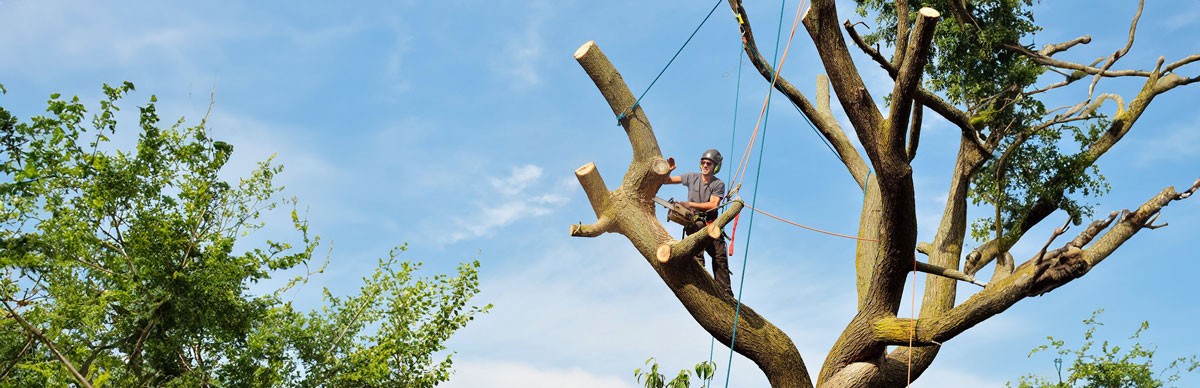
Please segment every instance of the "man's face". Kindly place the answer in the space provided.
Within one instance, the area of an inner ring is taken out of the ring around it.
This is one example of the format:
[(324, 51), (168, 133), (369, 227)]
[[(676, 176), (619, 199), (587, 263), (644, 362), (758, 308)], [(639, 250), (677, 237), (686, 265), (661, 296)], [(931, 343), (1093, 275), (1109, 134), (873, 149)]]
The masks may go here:
[(708, 159), (701, 159), (700, 164), (700, 170), (701, 174), (708, 175), (712, 175), (715, 167), (715, 163)]

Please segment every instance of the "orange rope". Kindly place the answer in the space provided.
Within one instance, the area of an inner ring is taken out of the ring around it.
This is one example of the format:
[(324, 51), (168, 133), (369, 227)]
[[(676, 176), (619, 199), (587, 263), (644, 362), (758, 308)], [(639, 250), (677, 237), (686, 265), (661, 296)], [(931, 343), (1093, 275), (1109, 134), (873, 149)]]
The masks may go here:
[(839, 237), (863, 241), (878, 242), (878, 240), (866, 238), (862, 238), (855, 236), (842, 234), (823, 230), (794, 222), (769, 213), (762, 210), (746, 204), (743, 205), (759, 213), (783, 222), (799, 227), (813, 231)]
[(798, 5), (793, 23), (785, 49), (777, 66), (774, 71), (769, 89), (756, 123), (754, 130), (745, 150), (738, 168), (735, 173), (733, 181), (738, 183), (733, 187), (740, 187), (743, 180), (746, 168), (748, 165), (749, 156), (752, 150), (765, 114), (767, 110), (777, 82), (780, 73), (786, 61), (790, 47), (802, 15), (802, 11), (806, 2), (802, 0)]

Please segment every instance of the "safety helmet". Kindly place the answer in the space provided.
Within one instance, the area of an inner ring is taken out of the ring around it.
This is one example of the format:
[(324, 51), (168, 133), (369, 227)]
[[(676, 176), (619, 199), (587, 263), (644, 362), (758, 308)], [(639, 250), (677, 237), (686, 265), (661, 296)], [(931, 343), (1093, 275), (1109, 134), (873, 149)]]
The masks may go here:
[(719, 173), (722, 164), (723, 158), (719, 151), (715, 149), (710, 149), (702, 153), (701, 160), (708, 159), (714, 163), (713, 174)]

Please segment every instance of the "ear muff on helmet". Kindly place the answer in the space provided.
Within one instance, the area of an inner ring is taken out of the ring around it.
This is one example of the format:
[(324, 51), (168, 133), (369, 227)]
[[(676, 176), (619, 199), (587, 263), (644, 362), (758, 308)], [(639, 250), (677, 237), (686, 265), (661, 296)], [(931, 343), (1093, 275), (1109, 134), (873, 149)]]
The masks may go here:
[(701, 160), (708, 159), (714, 163), (713, 174), (719, 173), (722, 165), (723, 158), (719, 151), (715, 149), (709, 149), (704, 152), (701, 157)]

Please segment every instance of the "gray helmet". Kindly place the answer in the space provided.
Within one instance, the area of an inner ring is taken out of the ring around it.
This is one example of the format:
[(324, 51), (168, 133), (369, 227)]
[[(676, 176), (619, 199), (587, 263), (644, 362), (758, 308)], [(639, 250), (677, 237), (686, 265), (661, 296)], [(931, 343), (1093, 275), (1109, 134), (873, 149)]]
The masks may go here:
[(719, 173), (722, 165), (723, 158), (719, 151), (715, 149), (710, 149), (702, 153), (701, 160), (707, 159), (713, 162), (714, 164), (713, 174)]

